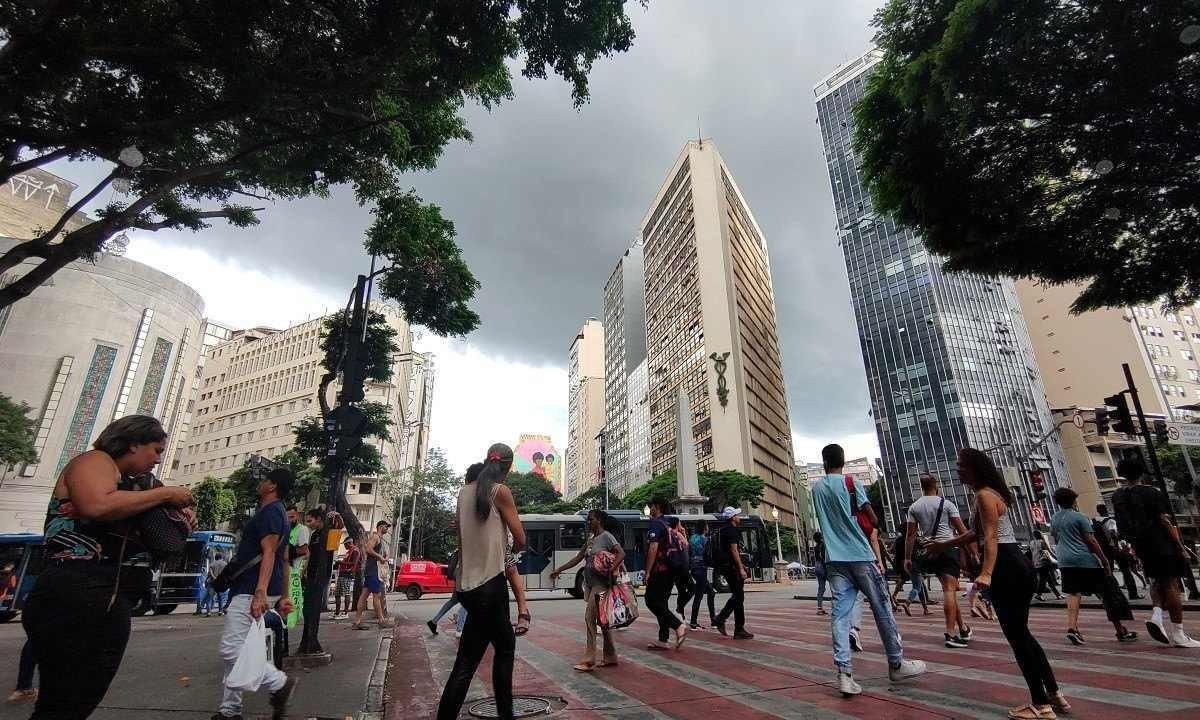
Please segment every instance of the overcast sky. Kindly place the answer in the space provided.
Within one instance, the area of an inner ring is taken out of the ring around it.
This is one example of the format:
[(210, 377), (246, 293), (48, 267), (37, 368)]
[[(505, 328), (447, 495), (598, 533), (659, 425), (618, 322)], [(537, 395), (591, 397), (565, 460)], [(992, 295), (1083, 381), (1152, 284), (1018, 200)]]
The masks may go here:
[[(866, 50), (873, 33), (869, 21), (882, 0), (797, 0), (747, 3), (700, 0), (652, 0), (648, 8), (628, 5), (637, 33), (632, 51), (598, 63), (591, 76), (591, 103), (576, 111), (564, 82), (515, 80), (516, 98), (491, 112), (469, 107), (467, 115), (475, 141), (450, 145), (435, 172), (409, 175), (405, 181), (454, 220), (466, 259), (483, 286), (475, 303), (483, 325), (462, 343), (424, 337), (421, 344), (440, 353), (433, 439), (459, 468), (475, 458), (493, 440), (514, 441), (519, 432), (549, 432), (562, 450), (566, 440), (566, 355), (575, 333), (588, 316), (602, 316), (601, 289), (683, 143), (701, 132), (716, 142), (766, 236), (772, 266), (792, 427), (799, 459), (816, 460), (822, 443), (841, 440), (852, 454), (876, 454), (866, 386), (815, 115), (812, 86), (836, 67)], [(360, 244), (370, 216), (345, 189), (329, 199), (274, 204), (263, 213), (260, 226), (246, 230), (217, 226), (202, 233), (136, 234), (129, 255), (176, 275), (204, 294), (212, 318), (237, 325), (286, 324), (343, 304), (356, 275), (368, 266)], [(83, 184), (96, 174), (91, 167), (60, 164), (49, 169)]]

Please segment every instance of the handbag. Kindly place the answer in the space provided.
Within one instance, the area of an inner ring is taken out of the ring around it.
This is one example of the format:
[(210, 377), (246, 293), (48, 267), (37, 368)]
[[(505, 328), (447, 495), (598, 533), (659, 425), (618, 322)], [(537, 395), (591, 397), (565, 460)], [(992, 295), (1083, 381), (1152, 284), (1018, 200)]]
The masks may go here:
[(623, 565), (618, 575), (617, 581), (611, 589), (604, 594), (605, 601), (608, 605), (609, 627), (616, 629), (627, 627), (637, 620), (640, 614), (637, 599)]
[(1133, 620), (1132, 609), (1128, 600), (1114, 576), (1106, 573), (1101, 591), (1101, 600), (1105, 609), (1107, 617), (1110, 622), (1117, 622)]
[[(137, 542), (141, 544), (149, 554), (153, 562), (169, 569), (177, 565), (182, 559), (191, 530), (184, 515), (176, 509), (160, 505), (131, 518), (130, 523), (137, 534)], [(164, 486), (151, 472), (143, 475), (128, 478), (125, 489), (136, 491), (142, 491)]]
[[(913, 554), (913, 560), (914, 564), (919, 565), (931, 557), (928, 551), (927, 546), (932, 542), (932, 538), (927, 536), (922, 532), (916, 539)], [(939, 503), (937, 512), (931, 527), (931, 532), (936, 533), (944, 509), (945, 499), (943, 496)]]

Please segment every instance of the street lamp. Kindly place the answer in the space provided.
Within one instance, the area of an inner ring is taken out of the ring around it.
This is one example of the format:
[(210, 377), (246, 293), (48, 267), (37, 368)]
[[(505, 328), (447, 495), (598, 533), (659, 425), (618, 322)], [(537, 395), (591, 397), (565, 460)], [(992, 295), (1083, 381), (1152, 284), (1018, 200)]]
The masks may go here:
[(771, 506), (771, 516), (775, 523), (776, 544), (777, 556), (776, 560), (779, 564), (783, 562), (782, 551), (779, 528), (779, 509), (775, 506)]

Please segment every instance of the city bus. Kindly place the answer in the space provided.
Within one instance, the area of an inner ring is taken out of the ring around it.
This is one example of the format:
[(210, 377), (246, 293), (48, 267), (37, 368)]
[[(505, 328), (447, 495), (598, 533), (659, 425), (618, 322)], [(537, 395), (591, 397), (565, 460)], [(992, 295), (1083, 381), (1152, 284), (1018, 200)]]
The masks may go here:
[[(583, 597), (583, 572), (582, 563), (552, 582), (550, 575), (554, 568), (570, 561), (584, 545), (586, 538), (586, 510), (574, 515), (556, 514), (520, 514), (526, 534), (527, 546), (518, 563), (518, 568), (529, 590), (566, 590), (572, 597)], [(635, 584), (640, 584), (644, 573), (648, 530), (650, 518), (637, 511), (609, 510), (613, 533), (622, 544), (626, 554), (625, 565)], [(743, 560), (752, 579), (763, 580), (773, 571), (773, 560), (764, 522), (758, 516), (743, 516), (741, 545)], [(679, 516), (688, 533), (702, 520), (708, 522), (710, 535), (730, 523), (717, 515), (705, 515)], [(728, 590), (722, 578), (716, 574), (714, 584), (719, 593)]]

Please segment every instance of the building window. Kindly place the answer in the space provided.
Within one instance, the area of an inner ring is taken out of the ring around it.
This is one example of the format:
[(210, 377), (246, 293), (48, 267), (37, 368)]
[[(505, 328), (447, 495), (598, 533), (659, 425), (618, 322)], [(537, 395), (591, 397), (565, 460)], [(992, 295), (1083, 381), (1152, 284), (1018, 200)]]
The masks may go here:
[(361, 494), (371, 494), (373, 491), (373, 483), (367, 482), (363, 482), (359, 484), (358, 491)]

